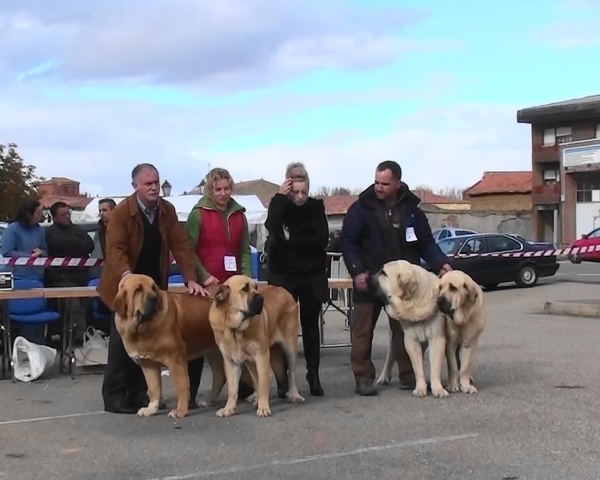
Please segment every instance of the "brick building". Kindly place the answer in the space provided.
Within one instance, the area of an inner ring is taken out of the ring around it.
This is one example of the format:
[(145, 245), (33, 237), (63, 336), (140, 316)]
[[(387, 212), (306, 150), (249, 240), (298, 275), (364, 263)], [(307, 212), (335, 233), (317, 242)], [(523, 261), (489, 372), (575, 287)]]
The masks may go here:
[(600, 220), (600, 95), (522, 109), (517, 112), (517, 122), (531, 125), (533, 229), (534, 238), (538, 240), (553, 241), (556, 245), (567, 245), (575, 239), (599, 226)]
[(51, 179), (41, 182), (37, 189), (39, 200), (43, 208), (47, 213), (52, 205), (56, 202), (61, 201), (70, 206), (72, 210), (83, 211), (87, 205), (91, 202), (92, 198), (80, 193), (80, 182), (63, 177), (52, 177)]
[(532, 172), (528, 171), (492, 171), (490, 172), (484, 172), (482, 179), (477, 182), (463, 192), (463, 198), (469, 202), (471, 206), (471, 211), (490, 211), (494, 212), (513, 211), (525, 211), (530, 212), (532, 208)]

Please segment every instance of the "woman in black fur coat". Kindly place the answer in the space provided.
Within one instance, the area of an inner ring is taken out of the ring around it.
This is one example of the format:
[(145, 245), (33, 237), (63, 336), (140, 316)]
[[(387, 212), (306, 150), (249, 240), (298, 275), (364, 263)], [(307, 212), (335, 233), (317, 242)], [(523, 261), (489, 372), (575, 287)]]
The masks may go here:
[(309, 384), (311, 395), (320, 396), (324, 395), (319, 376), (320, 349), (319, 318), (323, 303), (327, 302), (329, 295), (326, 267), (326, 248), (329, 242), (329, 229), (323, 201), (309, 197), (309, 178), (303, 163), (293, 163), (287, 166), (286, 178), (279, 191), (271, 200), (265, 225), (269, 233), (267, 244), (268, 274), (268, 283), (286, 288), (299, 303), (303, 345), (307, 371), (306, 378)]

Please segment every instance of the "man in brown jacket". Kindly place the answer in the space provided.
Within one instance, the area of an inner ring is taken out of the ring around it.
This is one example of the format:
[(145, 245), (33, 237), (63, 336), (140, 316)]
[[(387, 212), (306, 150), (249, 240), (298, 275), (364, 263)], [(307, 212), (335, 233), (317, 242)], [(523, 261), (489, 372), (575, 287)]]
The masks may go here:
[[(159, 173), (152, 164), (139, 164), (132, 170), (132, 182), (135, 192), (115, 207), (108, 223), (106, 243), (106, 258), (97, 289), (101, 300), (112, 309), (119, 285), (123, 278), (132, 273), (149, 275), (163, 289), (168, 289), (169, 261), (169, 252), (173, 253), (191, 295), (208, 295), (207, 291), (197, 283), (195, 255), (189, 239), (179, 223), (175, 209), (171, 203), (159, 197), (160, 188)], [(147, 386), (141, 369), (127, 354), (115, 326), (113, 313), (111, 324), (108, 358), (102, 388), (105, 410), (114, 413), (136, 413), (139, 408), (148, 405)], [(203, 359), (189, 362), (191, 406), (195, 406), (195, 400), (199, 385), (195, 385), (195, 380), (200, 378)]]

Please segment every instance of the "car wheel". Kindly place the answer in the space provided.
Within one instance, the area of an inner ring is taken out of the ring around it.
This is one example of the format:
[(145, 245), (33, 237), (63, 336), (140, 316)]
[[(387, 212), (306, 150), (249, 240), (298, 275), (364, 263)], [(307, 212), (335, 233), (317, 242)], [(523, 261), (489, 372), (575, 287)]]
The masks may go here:
[(537, 282), (538, 276), (534, 265), (528, 264), (522, 266), (519, 270), (517, 274), (516, 283), (519, 287), (533, 287)]
[(571, 263), (576, 264), (580, 264), (582, 260), (580, 256), (576, 254), (569, 254), (568, 257)]

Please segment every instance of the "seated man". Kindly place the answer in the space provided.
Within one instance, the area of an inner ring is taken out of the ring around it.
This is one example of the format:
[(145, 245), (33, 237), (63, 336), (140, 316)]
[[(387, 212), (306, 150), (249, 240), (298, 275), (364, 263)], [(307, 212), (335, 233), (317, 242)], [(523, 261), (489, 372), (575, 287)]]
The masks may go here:
[[(94, 243), (91, 237), (80, 227), (71, 223), (69, 206), (63, 202), (56, 202), (50, 208), (53, 224), (46, 229), (46, 240), (49, 257), (64, 257), (87, 258), (94, 249)], [(89, 268), (67, 267), (49, 267), (46, 271), (44, 284), (48, 287), (68, 287), (87, 286), (89, 279)], [(68, 300), (71, 304), (73, 314), (76, 321), (76, 329), (75, 336), (76, 340), (81, 341), (87, 326), (85, 322), (85, 308), (84, 299), (73, 298)], [(60, 325), (53, 324), (49, 334), (61, 334)], [(53, 308), (59, 308), (56, 303)]]

